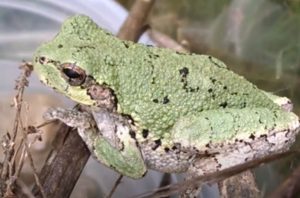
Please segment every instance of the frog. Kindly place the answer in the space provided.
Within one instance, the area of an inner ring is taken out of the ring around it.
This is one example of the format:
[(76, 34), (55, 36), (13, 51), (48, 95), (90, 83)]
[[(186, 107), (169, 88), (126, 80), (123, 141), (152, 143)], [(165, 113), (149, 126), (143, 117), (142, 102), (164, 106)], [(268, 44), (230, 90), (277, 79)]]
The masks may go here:
[(42, 82), (56, 91), (87, 108), (84, 112), (59, 108), (52, 109), (46, 113), (46, 119), (58, 119), (70, 126), (75, 127), (92, 154), (97, 160), (121, 174), (136, 179), (143, 177), (149, 168), (155, 170), (166, 173), (186, 173), (187, 179), (219, 171), (275, 153), (279, 153), (289, 149), (299, 131), (299, 117), (291, 111), (291, 101), (287, 98), (278, 96), (260, 89), (255, 85), (229, 69), (223, 62), (212, 56), (189, 53), (176, 52), (170, 49), (160, 48), (118, 39), (110, 33), (97, 25), (89, 16), (77, 15), (67, 19), (62, 25), (61, 29), (54, 39), (41, 45), (36, 51), (33, 58), (34, 70)]

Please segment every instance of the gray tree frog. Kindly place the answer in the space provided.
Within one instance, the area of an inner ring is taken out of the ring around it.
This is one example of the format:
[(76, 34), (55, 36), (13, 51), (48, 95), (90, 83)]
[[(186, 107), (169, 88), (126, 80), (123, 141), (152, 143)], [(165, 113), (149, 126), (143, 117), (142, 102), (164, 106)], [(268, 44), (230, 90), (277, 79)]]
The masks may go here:
[(146, 172), (147, 168), (170, 173), (186, 172), (188, 177), (214, 172), (274, 153), (281, 152), (289, 148), (299, 130), (299, 118), (293, 113), (285, 110), (280, 106), (278, 101), (290, 101), (259, 89), (244, 78), (230, 71), (225, 64), (212, 56), (180, 53), (165, 49), (119, 40), (106, 31), (100, 28), (89, 18), (85, 16), (75, 16), (65, 21), (58, 35), (51, 41), (38, 48), (33, 59), (34, 69), (39, 76), (42, 82), (79, 103), (88, 106), (92, 113), (85, 113), (68, 110), (56, 109), (48, 113), (48, 119), (60, 119), (70, 125), (78, 128), (80, 135), (96, 158), (101, 162), (122, 174), (134, 178), (141, 178)]

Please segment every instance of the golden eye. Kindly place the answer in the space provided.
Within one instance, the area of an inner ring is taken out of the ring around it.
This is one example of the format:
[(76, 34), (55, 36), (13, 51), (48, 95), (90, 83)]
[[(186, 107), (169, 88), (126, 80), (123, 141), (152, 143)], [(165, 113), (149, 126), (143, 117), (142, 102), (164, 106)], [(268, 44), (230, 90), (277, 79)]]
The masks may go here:
[(71, 86), (79, 86), (83, 84), (85, 80), (86, 76), (86, 75), (85, 71), (81, 68), (75, 65), (77, 64), (74, 63), (64, 63), (60, 65), (62, 73), (62, 75)]

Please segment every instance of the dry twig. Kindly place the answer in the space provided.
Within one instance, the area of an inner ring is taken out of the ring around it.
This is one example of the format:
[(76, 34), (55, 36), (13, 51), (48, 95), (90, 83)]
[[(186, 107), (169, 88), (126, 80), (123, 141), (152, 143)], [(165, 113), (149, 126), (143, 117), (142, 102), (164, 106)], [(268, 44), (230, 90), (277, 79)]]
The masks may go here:
[(145, 31), (146, 25), (145, 27), (145, 22), (155, 1), (156, 0), (136, 0), (130, 11), (130, 12), (126, 20), (123, 24), (118, 34), (117, 35), (118, 38), (125, 40), (129, 40), (135, 42), (137, 42), (139, 38), (143, 33)]
[(123, 175), (120, 175), (115, 182), (114, 185), (109, 194), (107, 197), (107, 198), (111, 198), (116, 189), (120, 183), (123, 177)]
[[(3, 163), (3, 168), (1, 174), (1, 179), (6, 181), (6, 185), (5, 196), (9, 197), (14, 195), (13, 189), (16, 184), (15, 182), (18, 177), (19, 176), (15, 174), (20, 172), (15, 170), (16, 162), (16, 155), (20, 149), (20, 145), (16, 145), (16, 138), (20, 127), (21, 119), (21, 115), (23, 100), (23, 96), (25, 88), (29, 83), (27, 79), (30, 75), (33, 69), (32, 64), (24, 62), (20, 67), (22, 69), (22, 73), (16, 82), (15, 90), (17, 90), (16, 96), (14, 98), (14, 106), (16, 109), (15, 118), (13, 124), (12, 136), (8, 132), (6, 136), (5, 146), (2, 141), (2, 145), (5, 149), (5, 159)], [(18, 146), (16, 150), (15, 146)]]
[(175, 51), (185, 53), (186, 53), (190, 52), (177, 42), (168, 36), (162, 33), (151, 29), (151, 31), (149, 31), (149, 36), (154, 40), (158, 47), (163, 47), (175, 50)]
[[(28, 143), (28, 138), (27, 133), (28, 135), (27, 131), (29, 131), (28, 126), (28, 121), (26, 118), (26, 129), (23, 125), (21, 119), (20, 122), (20, 126), (21, 124), (23, 131), (22, 129), (23, 135), (23, 140), (25, 148), (26, 153), (29, 160), (29, 163), (31, 168), (33, 172), (34, 177), (37, 187), (38, 185), (39, 191), (40, 191), (43, 198), (46, 198), (46, 195), (41, 184), (41, 182), (39, 178), (38, 173), (35, 167), (33, 160), (33, 158), (30, 151), (30, 147)], [(28, 105), (26, 108), (28, 115)]]

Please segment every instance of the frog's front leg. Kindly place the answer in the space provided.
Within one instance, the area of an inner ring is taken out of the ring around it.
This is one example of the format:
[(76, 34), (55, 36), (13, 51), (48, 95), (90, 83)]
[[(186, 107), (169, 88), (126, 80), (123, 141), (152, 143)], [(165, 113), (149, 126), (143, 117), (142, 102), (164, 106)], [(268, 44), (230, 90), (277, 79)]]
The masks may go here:
[[(45, 119), (58, 119), (65, 123), (69, 126), (77, 128), (79, 134), (85, 142), (94, 157), (102, 163), (109, 167), (114, 169), (121, 174), (133, 178), (141, 178), (146, 172), (146, 167), (139, 148), (134, 137), (130, 127), (120, 116), (109, 112), (105, 110), (96, 112), (94, 112), (95, 120), (90, 113), (84, 112), (80, 112), (76, 110), (67, 110), (58, 108), (49, 110), (45, 115)], [(97, 127), (98, 124), (99, 130)]]

